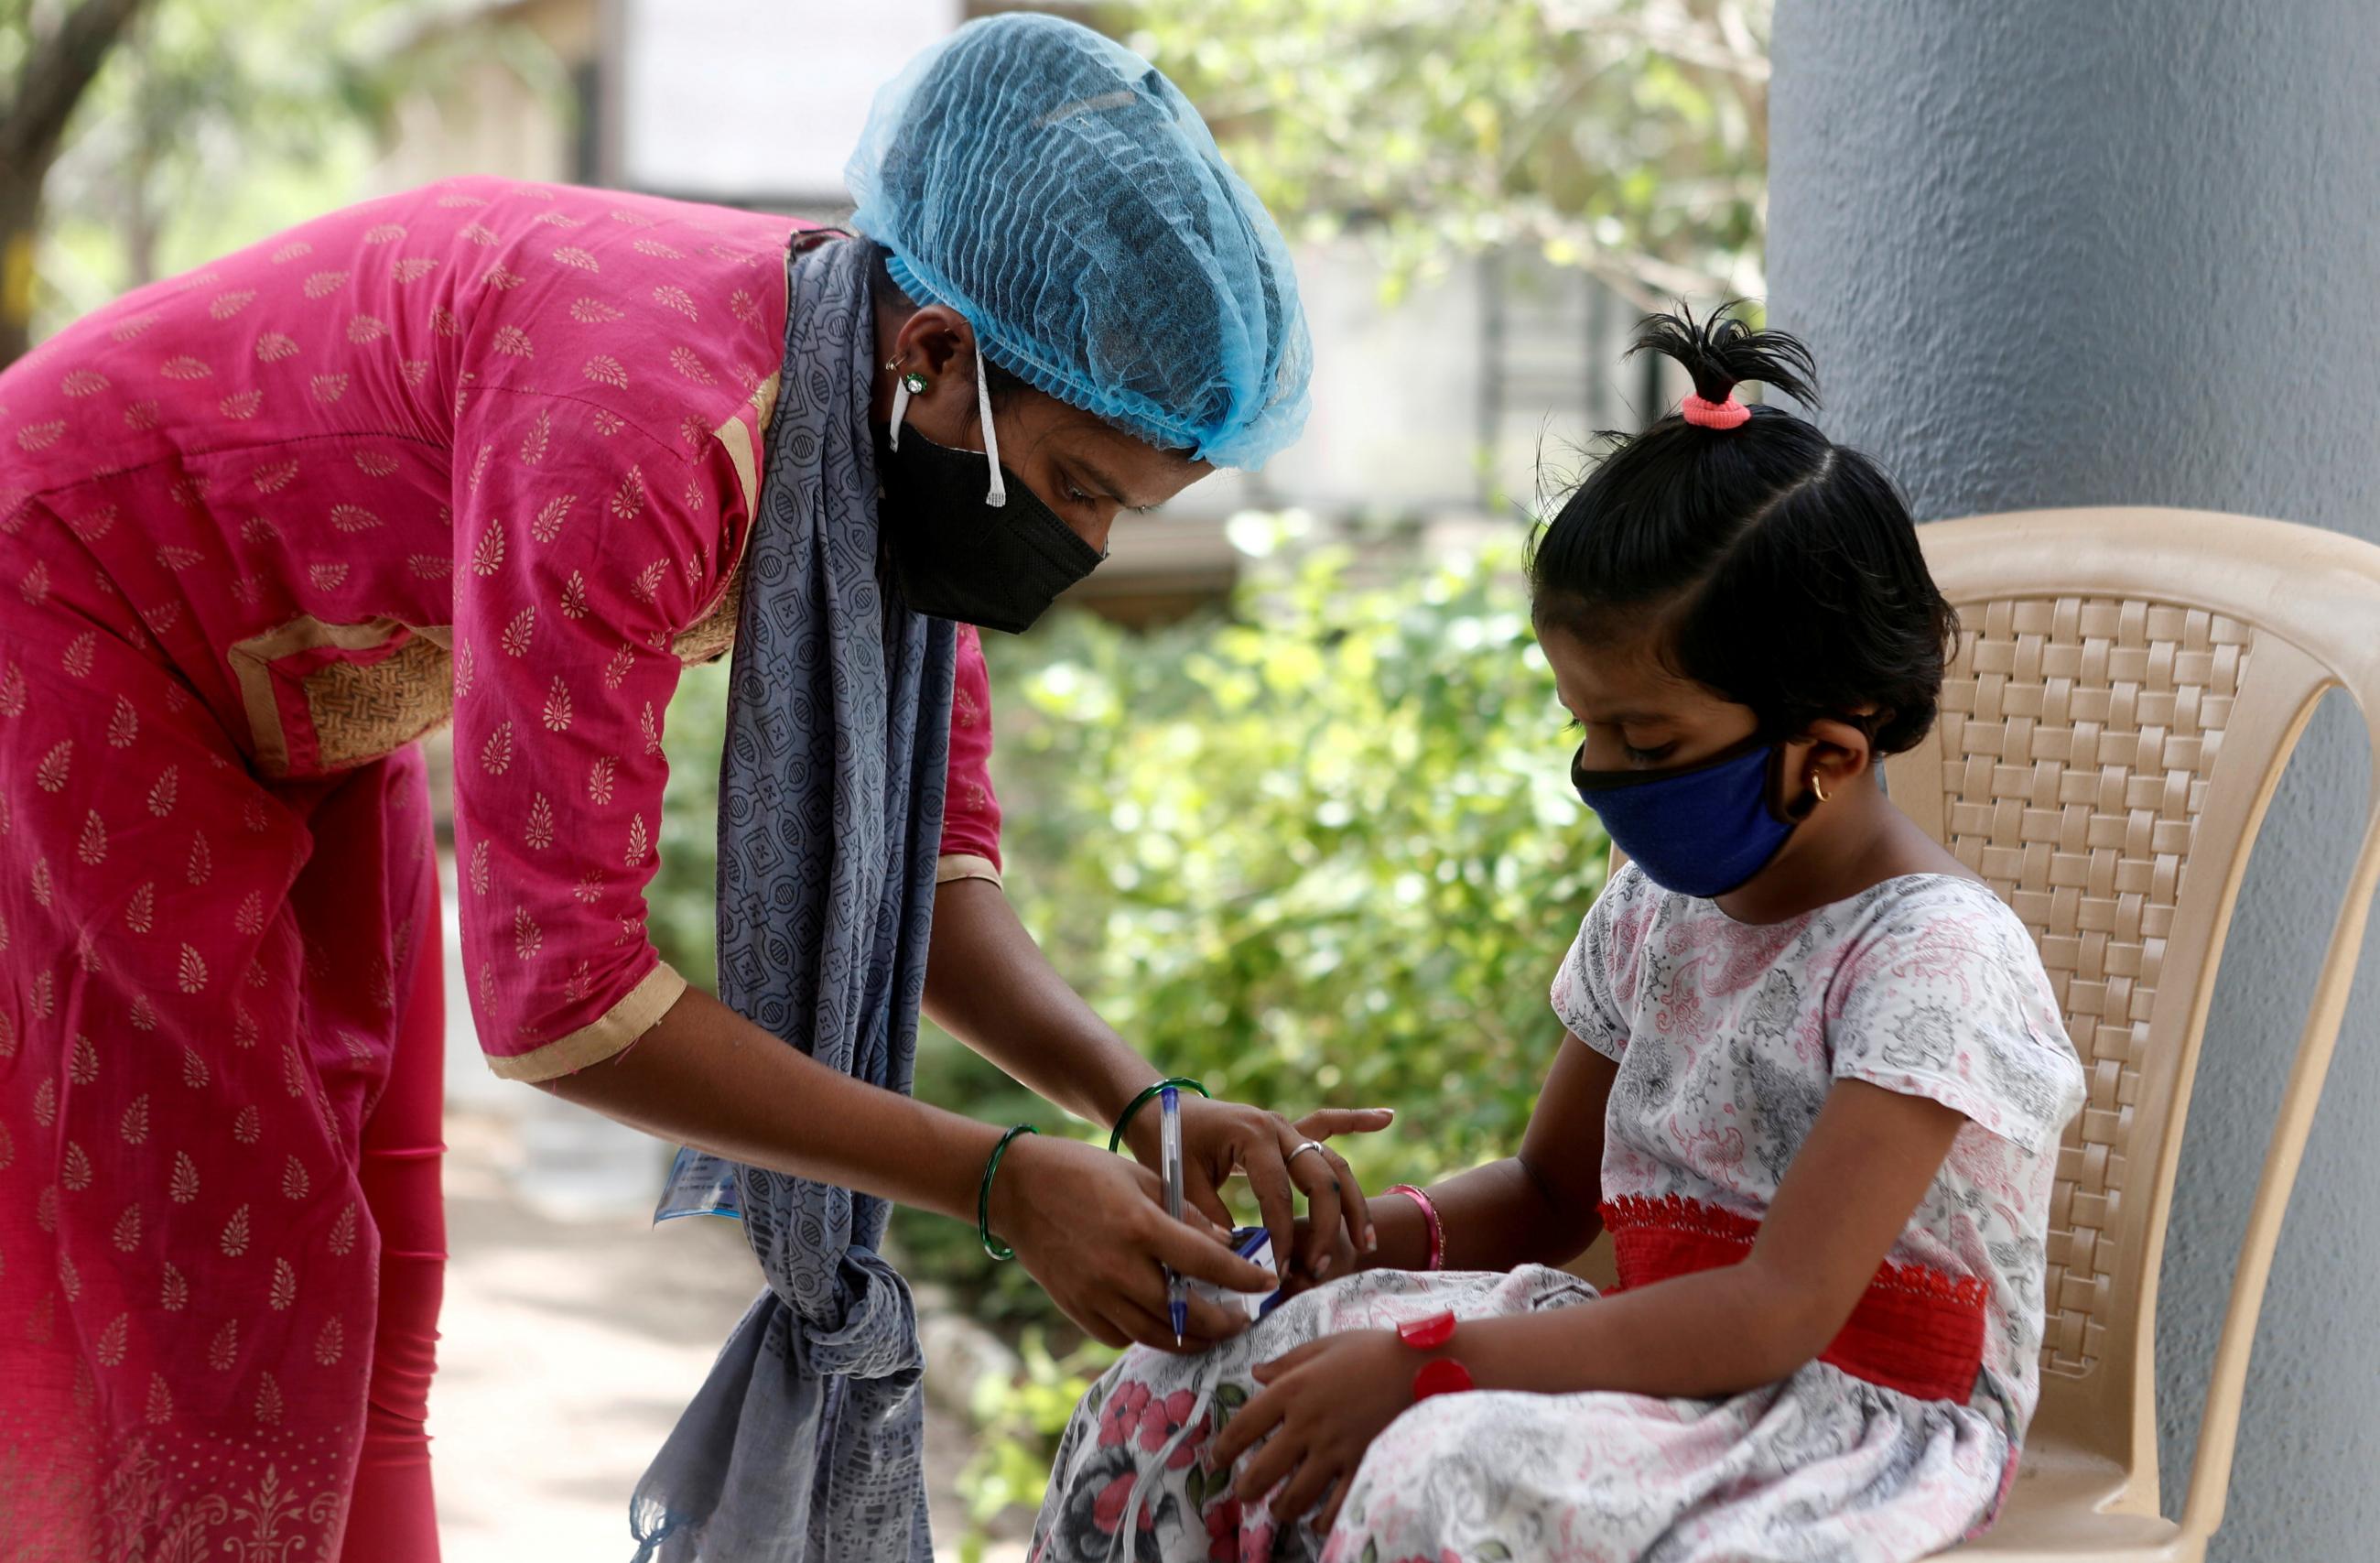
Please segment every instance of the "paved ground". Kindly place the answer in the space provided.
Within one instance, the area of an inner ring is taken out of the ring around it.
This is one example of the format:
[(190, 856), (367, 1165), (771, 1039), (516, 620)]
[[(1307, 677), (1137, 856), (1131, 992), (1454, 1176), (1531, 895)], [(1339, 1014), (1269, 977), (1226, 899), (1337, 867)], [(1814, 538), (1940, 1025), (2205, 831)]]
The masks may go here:
[[(523, 1154), (520, 1119), (457, 1103), (450, 1107), (447, 1179), (451, 1245), (441, 1364), (431, 1409), (446, 1563), (626, 1563), (626, 1496), (756, 1289), (756, 1271), (733, 1226), (702, 1218), (651, 1228), (636, 1207), (612, 1201), (567, 1216), (533, 1207), (512, 1175)], [(929, 1423), (929, 1490), (943, 1557), (955, 1560), (962, 1527), (954, 1477), (965, 1458), (963, 1427), (937, 1410)], [(986, 1563), (1014, 1563), (1022, 1550), (1009, 1544), (985, 1553)]]

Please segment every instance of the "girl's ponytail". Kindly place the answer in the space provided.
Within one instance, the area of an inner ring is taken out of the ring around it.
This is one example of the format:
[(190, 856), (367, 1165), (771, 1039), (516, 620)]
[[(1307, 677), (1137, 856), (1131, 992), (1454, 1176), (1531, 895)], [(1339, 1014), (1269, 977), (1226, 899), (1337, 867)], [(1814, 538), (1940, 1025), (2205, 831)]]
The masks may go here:
[(1763, 732), (1790, 738), (1824, 716), (1857, 721), (1870, 730), (1879, 753), (1898, 752), (1916, 745), (1932, 725), (1957, 618), (1931, 581), (1905, 503), (1875, 464), (1781, 406), (1745, 407), (1734, 395), (1742, 384), (1755, 383), (1815, 407), (1817, 379), (1809, 348), (1789, 333), (1756, 329), (1725, 308), (1700, 321), (1684, 309), (1645, 320), (1630, 352), (1655, 352), (1682, 365), (1696, 387), (1681, 410), (1619, 444), (1536, 536), (1529, 563), (1536, 627), (1597, 641), (1649, 629), (1670, 668), (1756, 713)]
[(1730, 431), (1749, 421), (1751, 411), (1733, 397), (1736, 385), (1755, 382), (1782, 392), (1808, 407), (1819, 406), (1815, 362), (1805, 345), (1790, 334), (1755, 329), (1736, 315), (1730, 303), (1697, 322), (1690, 310), (1682, 306), (1676, 314), (1656, 314), (1644, 321), (1626, 356), (1650, 351), (1678, 362), (1693, 379), (1695, 394), (1685, 400), (1680, 414), (1688, 424)]

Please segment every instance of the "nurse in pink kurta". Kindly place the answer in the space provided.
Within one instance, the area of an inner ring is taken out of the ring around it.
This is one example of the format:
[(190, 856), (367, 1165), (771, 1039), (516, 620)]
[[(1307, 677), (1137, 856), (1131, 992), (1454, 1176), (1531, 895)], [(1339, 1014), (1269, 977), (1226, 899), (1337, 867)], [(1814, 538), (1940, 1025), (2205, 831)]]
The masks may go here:
[[(419, 737), (452, 719), (465, 972), (482, 1044), (498, 1074), (547, 1081), (619, 1054), (686, 991), (644, 927), (664, 785), (662, 720), (683, 665), (726, 650), (784, 338), (786, 219), (601, 192), (467, 178), (339, 212), (90, 316), (0, 375), (0, 1550), (14, 1559), (315, 1559), (336, 1547), (355, 1492), (346, 1557), (426, 1557), (427, 1470), (419, 1422), (443, 1239), (436, 1196), (439, 916)], [(943, 877), (997, 877), (1000, 853), (980, 646), (961, 637)]]

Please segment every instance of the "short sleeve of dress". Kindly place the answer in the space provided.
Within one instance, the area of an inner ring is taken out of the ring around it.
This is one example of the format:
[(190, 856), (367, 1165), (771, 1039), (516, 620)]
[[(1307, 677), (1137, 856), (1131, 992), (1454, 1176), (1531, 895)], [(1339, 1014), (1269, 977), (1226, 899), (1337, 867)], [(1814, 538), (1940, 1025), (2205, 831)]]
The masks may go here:
[(1885, 905), (1838, 969), (1828, 995), (1826, 1032), (1833, 1076), (1936, 1101), (2031, 1154), (2049, 1151), (2083, 1101), (2084, 1079), (2031, 938), (2011, 911), (1986, 887), (1963, 880), (1930, 877)]
[(993, 742), (989, 676), (978, 629), (963, 625), (958, 632), (951, 727), (944, 823), (937, 874), (938, 884), (976, 877), (999, 885), (1002, 867), (1000, 849), (1001, 808), (989, 774)]
[(1615, 1001), (1613, 923), (1626, 895), (1622, 872), (1608, 883), (1588, 912), (1555, 977), (1550, 995), (1552, 1008), (1568, 1032), (1601, 1055), (1619, 1062), (1628, 1044), (1627, 1023)]
[(674, 450), (606, 412), (564, 397), (483, 390), (457, 432), (455, 535), (455, 820), (462, 946), (481, 1044), (500, 1076), (536, 1081), (565, 1074), (616, 1054), (650, 1029), (686, 988), (648, 940), (644, 889), (655, 872), (666, 770), (662, 724), (681, 670), (672, 634), (693, 621), (717, 585), (718, 496), (734, 493), (735, 474)]

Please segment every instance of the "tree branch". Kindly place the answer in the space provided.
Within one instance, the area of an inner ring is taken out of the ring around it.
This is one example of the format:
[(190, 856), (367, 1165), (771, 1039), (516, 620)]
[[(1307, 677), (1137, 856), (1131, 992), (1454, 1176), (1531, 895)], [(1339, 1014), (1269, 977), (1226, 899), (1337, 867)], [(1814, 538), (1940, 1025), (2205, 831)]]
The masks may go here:
[(0, 124), (0, 163), (18, 170), (43, 169), (53, 159), (71, 114), (122, 32), (147, 0), (84, 0), (46, 36), (34, 42), (21, 68), (19, 84)]

